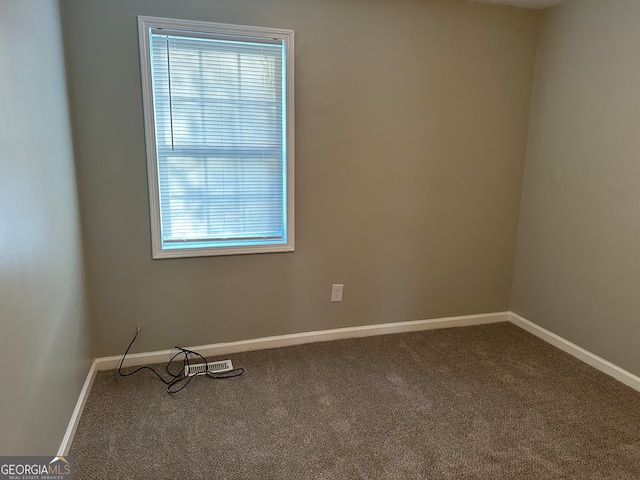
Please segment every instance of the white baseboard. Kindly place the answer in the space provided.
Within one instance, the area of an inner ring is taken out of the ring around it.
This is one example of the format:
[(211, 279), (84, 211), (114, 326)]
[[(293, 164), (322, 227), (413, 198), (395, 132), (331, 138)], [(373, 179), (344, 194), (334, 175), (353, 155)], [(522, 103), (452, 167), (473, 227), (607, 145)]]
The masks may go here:
[(550, 344), (571, 355), (604, 373), (627, 385), (635, 390), (640, 391), (640, 377), (633, 374), (610, 362), (559, 336), (553, 333), (515, 313), (509, 311), (509, 321), (519, 327), (540, 338)]
[[(266, 337), (234, 342), (187, 347), (207, 357), (250, 351), (341, 339), (453, 327), (460, 327), (509, 321), (509, 312), (473, 315), (414, 321), (362, 326)], [(58, 452), (59, 457), (67, 455), (90, 391), (98, 371), (108, 370), (117, 368), (122, 356), (100, 357), (94, 360), (89, 371)], [(176, 350), (163, 350), (152, 352), (140, 353), (127, 355), (124, 366), (136, 366), (167, 362)]]
[(74, 409), (68, 426), (58, 451), (58, 456), (64, 456), (68, 455), (69, 450), (88, 397), (92, 387), (97, 371), (97, 360), (94, 360), (87, 375)]
[[(470, 326), (508, 321), (636, 390), (640, 392), (640, 377), (635, 375), (543, 328), (513, 312), (494, 313), (463, 316), (352, 327), (266, 337), (233, 342), (187, 347), (207, 357), (217, 356), (248, 351), (351, 338), (445, 328)], [(122, 356), (95, 358), (89, 371), (74, 410), (68, 427), (58, 452), (59, 457), (67, 455), (83, 410), (97, 372), (117, 368)], [(124, 366), (137, 366), (168, 361), (176, 350), (163, 350), (159, 351), (133, 354), (127, 356)]]
[[(210, 357), (255, 350), (267, 349), (325, 341), (416, 331), (504, 322), (509, 320), (509, 312), (494, 313), (442, 318), (342, 328), (266, 337), (233, 342), (186, 347), (199, 353), (206, 357)], [(136, 366), (167, 362), (177, 350), (163, 350), (159, 351), (133, 354), (127, 355), (123, 366)], [(96, 358), (97, 370), (108, 370), (118, 368), (122, 356)]]

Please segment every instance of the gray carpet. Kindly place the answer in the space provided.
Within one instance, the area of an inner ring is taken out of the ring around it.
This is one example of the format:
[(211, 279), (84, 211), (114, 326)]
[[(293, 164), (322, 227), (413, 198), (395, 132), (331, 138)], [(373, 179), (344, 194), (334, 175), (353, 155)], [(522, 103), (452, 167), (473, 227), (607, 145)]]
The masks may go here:
[(71, 448), (75, 479), (458, 479), (640, 479), (640, 394), (512, 325), (505, 323), (338, 341), (231, 355), (234, 365), (246, 368), (244, 376), (228, 380), (211, 380), (199, 376), (178, 396), (167, 395), (163, 385), (147, 371), (124, 379), (112, 371), (98, 373)]

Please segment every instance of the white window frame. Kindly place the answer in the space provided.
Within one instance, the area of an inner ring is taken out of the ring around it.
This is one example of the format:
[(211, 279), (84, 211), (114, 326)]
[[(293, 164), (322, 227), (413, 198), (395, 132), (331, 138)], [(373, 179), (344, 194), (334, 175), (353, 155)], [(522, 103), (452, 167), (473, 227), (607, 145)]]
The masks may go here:
[[(170, 258), (284, 252), (295, 251), (294, 232), (294, 154), (295, 150), (294, 135), (294, 31), (290, 30), (216, 23), (199, 21), (143, 16), (138, 16), (138, 24), (146, 148), (152, 243), (152, 255), (153, 259)], [(181, 248), (163, 249), (160, 204), (155, 122), (150, 53), (150, 29), (161, 28), (197, 33), (231, 35), (261, 38), (271, 38), (281, 40), (285, 45), (286, 78), (285, 143), (286, 153), (285, 157), (286, 193), (286, 243), (267, 245), (208, 247), (196, 248)]]

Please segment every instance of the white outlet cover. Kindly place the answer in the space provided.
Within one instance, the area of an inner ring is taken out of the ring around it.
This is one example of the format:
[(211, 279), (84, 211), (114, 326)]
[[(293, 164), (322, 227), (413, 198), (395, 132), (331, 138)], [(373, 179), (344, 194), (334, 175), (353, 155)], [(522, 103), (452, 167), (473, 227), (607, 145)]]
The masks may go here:
[(342, 284), (333, 284), (332, 287), (331, 301), (334, 302), (340, 302), (342, 301), (344, 285)]

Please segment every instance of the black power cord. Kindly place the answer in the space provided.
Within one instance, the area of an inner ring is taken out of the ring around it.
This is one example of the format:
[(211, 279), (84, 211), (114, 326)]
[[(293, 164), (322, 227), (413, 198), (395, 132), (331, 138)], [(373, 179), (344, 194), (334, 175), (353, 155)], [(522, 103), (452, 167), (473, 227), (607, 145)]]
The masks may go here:
[[(168, 381), (154, 369), (145, 365), (127, 373), (123, 373), (122, 368), (124, 361), (139, 333), (141, 329), (137, 328), (134, 336), (123, 355), (118, 370), (120, 376), (125, 377), (133, 375), (143, 370), (149, 370), (159, 378), (167, 387), (166, 391), (170, 394), (175, 394), (183, 390), (195, 376), (184, 375), (185, 367), (190, 366), (189, 360), (190, 356), (196, 357), (200, 359), (206, 364), (207, 362), (204, 356), (197, 352), (191, 350), (176, 346), (179, 351), (171, 357), (165, 368), (167, 373), (172, 378)], [(245, 372), (243, 368), (237, 368), (226, 372), (216, 373), (206, 372), (206, 376), (213, 379), (223, 379), (236, 377), (241, 375)], [(172, 373), (171, 368), (172, 363), (177, 362), (176, 358), (181, 355), (185, 355), (182, 360), (183, 366), (181, 370), (177, 373)], [(175, 388), (177, 384), (180, 388)]]

